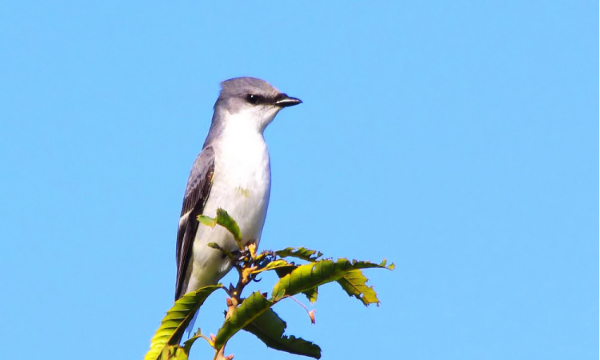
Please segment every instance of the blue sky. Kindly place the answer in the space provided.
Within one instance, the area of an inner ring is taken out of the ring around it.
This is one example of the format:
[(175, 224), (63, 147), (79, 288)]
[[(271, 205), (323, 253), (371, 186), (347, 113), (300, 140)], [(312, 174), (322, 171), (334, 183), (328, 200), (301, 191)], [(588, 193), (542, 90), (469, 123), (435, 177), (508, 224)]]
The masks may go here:
[[(0, 7), (0, 271), (2, 276), (0, 356), (19, 352), (26, 358), (60, 359), (75, 354), (87, 359), (141, 359), (163, 314), (172, 305), (175, 277), (175, 237), (182, 196), (189, 169), (204, 140), (221, 80), (244, 75), (260, 77), (305, 103), (283, 111), (266, 131), (273, 172), (271, 202), (261, 244), (262, 249), (304, 246), (321, 250), (327, 255), (377, 261), (384, 257), (397, 263), (396, 271), (367, 271), (382, 303), (369, 309), (342, 293), (335, 284), (322, 289), (316, 308), (317, 324), (311, 326), (304, 310), (292, 302), (275, 308), (288, 322), (288, 332), (319, 343), (325, 359), (598, 359), (598, 4), (592, 1), (396, 2), (219, 2), (104, 1), (83, 3), (72, 1), (2, 1)], [(251, 335), (241, 333), (227, 348), (239, 359), (291, 359), (295, 356), (270, 350)], [(205, 332), (216, 332), (221, 317), (223, 295), (208, 302), (198, 322)], [(197, 343), (191, 359), (206, 359), (211, 354), (205, 344)], [(260, 285), (266, 292), (273, 279), (265, 278)]]

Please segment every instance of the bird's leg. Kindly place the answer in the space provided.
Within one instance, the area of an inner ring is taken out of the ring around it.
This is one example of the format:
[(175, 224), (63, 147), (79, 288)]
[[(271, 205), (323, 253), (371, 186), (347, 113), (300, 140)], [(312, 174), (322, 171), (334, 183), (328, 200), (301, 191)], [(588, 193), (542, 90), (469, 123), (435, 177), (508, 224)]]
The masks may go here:
[(234, 258), (236, 263), (240, 264), (249, 261), (251, 257), (249, 251), (246, 247), (243, 251), (239, 250), (235, 250), (231, 252)]
[(240, 266), (244, 263), (248, 263), (253, 264), (256, 257), (257, 239), (253, 239), (248, 241), (245, 246), (243, 250), (235, 250), (231, 252), (236, 261)]

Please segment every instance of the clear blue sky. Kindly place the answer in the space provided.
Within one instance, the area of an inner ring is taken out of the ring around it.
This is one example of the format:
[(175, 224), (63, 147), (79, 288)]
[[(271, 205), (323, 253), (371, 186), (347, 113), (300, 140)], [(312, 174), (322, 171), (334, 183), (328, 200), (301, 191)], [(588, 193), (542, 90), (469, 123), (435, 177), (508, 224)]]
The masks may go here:
[[(261, 244), (263, 249), (302, 246), (319, 249), (327, 255), (378, 261), (384, 257), (397, 263), (396, 272), (368, 271), (383, 304), (367, 308), (343, 294), (336, 284), (323, 288), (316, 306), (317, 324), (312, 326), (303, 310), (292, 302), (275, 308), (288, 322), (288, 333), (318, 342), (326, 359), (598, 359), (598, 3), (593, 1), (510, 1), (268, 2), (126, 1), (1, 1), (0, 14), (0, 271), (2, 275), (0, 357), (16, 352), (29, 359), (63, 359), (65, 354), (87, 359), (140, 359), (165, 311), (172, 305), (175, 277), (175, 237), (182, 196), (189, 169), (204, 140), (221, 80), (244, 75), (260, 77), (305, 103), (283, 111), (265, 132), (271, 153), (273, 183), (270, 207)], [(248, 333), (235, 338), (227, 349), (239, 359), (291, 359), (295, 356), (270, 350)], [(198, 322), (206, 332), (216, 332), (223, 307), (223, 295), (208, 303)], [(197, 343), (192, 359), (208, 359), (209, 353), (205, 344)], [(259, 285), (267, 291), (272, 277)]]

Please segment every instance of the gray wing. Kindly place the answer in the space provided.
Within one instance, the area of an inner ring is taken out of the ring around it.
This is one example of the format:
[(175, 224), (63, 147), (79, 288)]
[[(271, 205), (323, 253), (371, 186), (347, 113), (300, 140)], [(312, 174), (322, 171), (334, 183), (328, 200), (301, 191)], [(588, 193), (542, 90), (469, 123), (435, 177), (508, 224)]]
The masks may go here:
[(177, 238), (177, 278), (176, 285), (175, 300), (179, 299), (183, 295), (185, 278), (191, 255), (193, 241), (194, 241), (199, 222), (196, 216), (201, 215), (209, 195), (212, 184), (212, 178), (214, 171), (214, 149), (210, 146), (203, 149), (196, 159), (191, 171), (188, 181), (183, 202), (180, 220)]

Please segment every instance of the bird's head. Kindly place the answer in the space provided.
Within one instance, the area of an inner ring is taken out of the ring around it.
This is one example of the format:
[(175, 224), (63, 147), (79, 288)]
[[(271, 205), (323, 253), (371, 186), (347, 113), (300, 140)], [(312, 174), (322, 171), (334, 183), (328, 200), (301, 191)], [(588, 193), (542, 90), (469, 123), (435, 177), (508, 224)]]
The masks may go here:
[(221, 92), (215, 104), (215, 113), (219, 112), (231, 122), (236, 122), (236, 124), (229, 124), (236, 126), (248, 126), (262, 132), (280, 110), (285, 107), (297, 105), (303, 102), (301, 100), (287, 95), (281, 92), (268, 83), (262, 80), (250, 77), (240, 77), (224, 81), (221, 85)]

